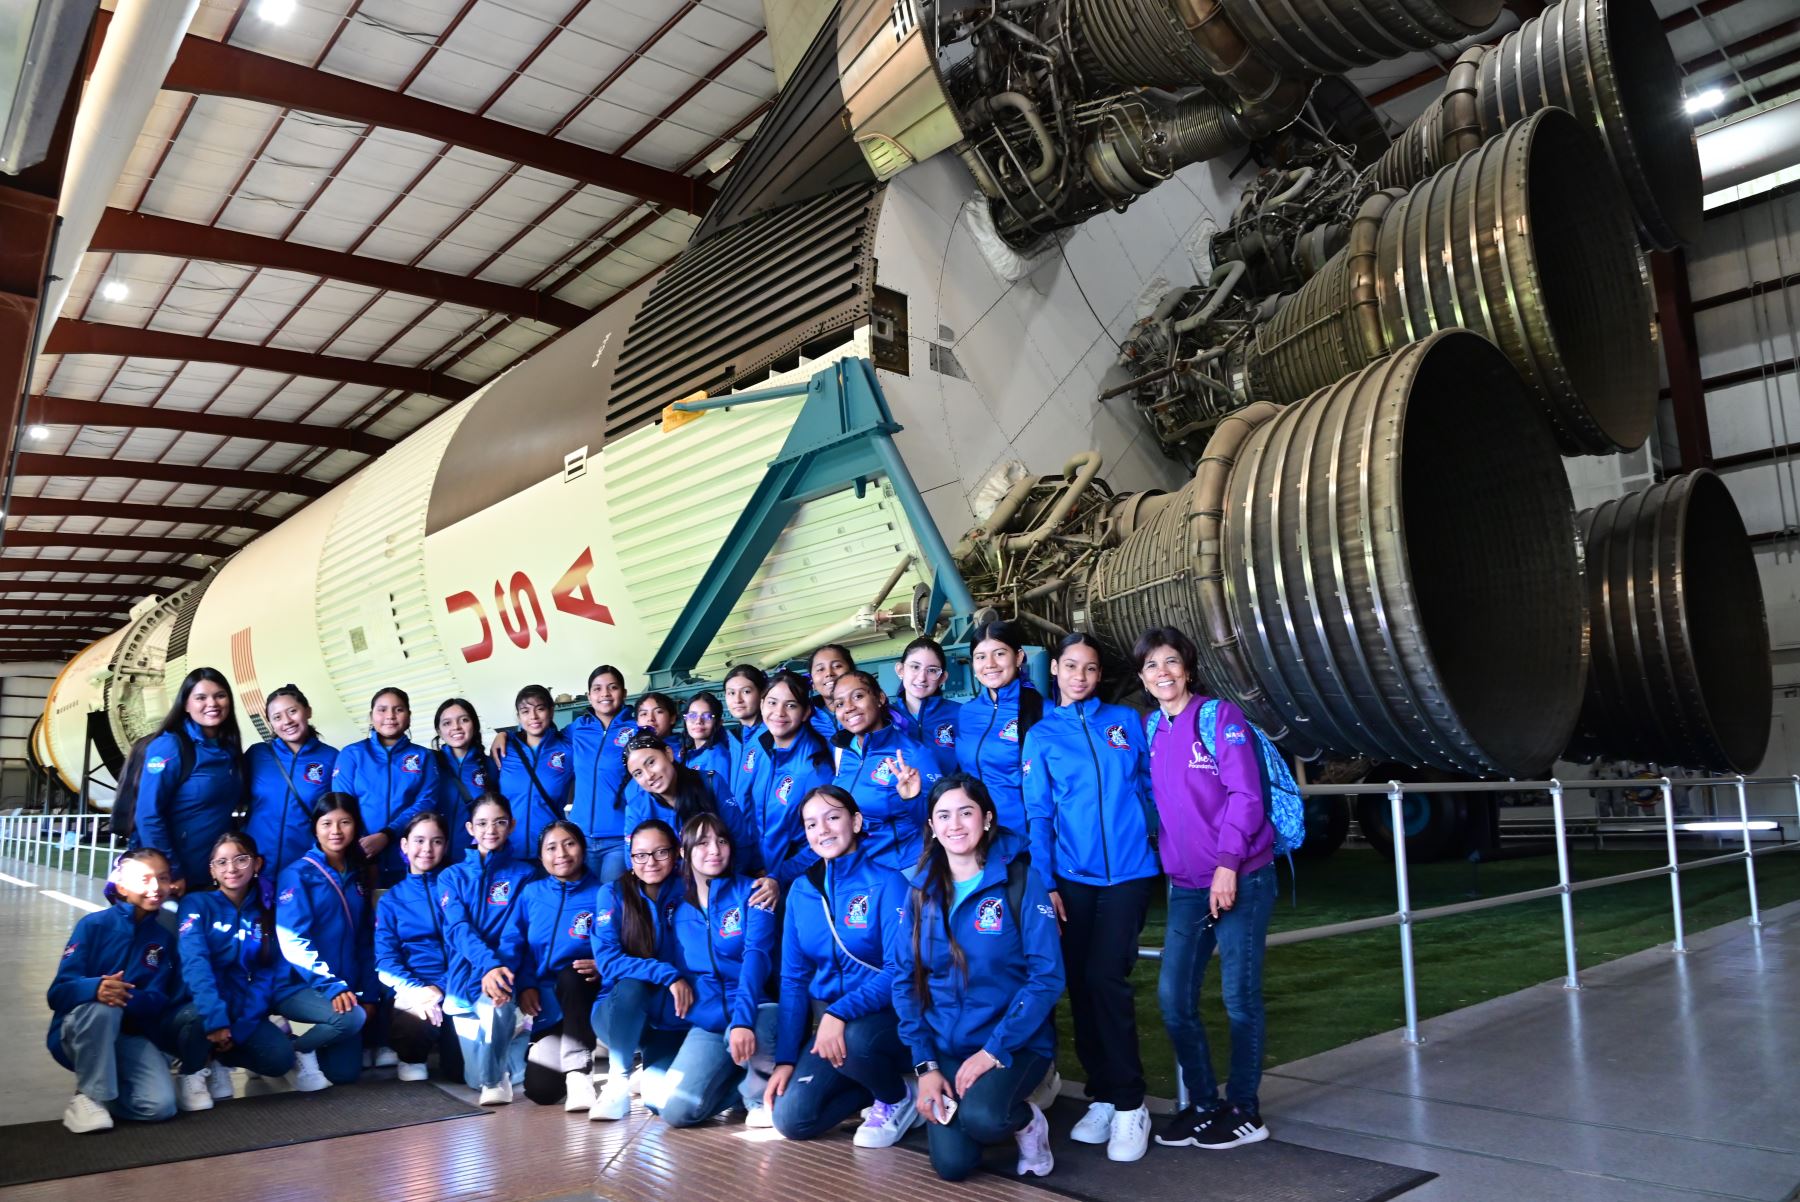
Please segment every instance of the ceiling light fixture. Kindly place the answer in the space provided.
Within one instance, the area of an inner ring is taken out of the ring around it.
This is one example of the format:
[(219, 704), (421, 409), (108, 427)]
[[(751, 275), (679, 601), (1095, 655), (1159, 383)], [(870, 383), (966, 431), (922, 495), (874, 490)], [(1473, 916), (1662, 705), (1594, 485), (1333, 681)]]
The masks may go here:
[(260, 0), (257, 9), (257, 15), (263, 20), (271, 24), (279, 26), (286, 25), (298, 10), (296, 0)]
[(49, 437), (50, 432), (47, 426), (40, 424), (33, 424), (28, 428), (27, 433), (28, 438), (34, 441), (43, 441)]
[(104, 283), (101, 290), (101, 294), (104, 300), (111, 302), (122, 302), (129, 296), (129, 287), (122, 281), (115, 279)]
[(1684, 107), (1687, 113), (1692, 114), (1702, 111), (1716, 108), (1724, 99), (1723, 91), (1718, 88), (1709, 88), (1686, 99)]

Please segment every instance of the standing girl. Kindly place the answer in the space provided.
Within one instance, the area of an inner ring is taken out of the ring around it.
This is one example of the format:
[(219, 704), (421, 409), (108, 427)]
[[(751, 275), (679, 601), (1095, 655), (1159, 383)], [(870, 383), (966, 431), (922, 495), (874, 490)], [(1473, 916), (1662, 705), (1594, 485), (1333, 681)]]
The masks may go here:
[(402, 847), (410, 874), (382, 896), (378, 904), (374, 948), (379, 979), (395, 994), (388, 1041), (398, 1056), (398, 1078), (403, 1081), (422, 1081), (428, 1079), (428, 1057), (436, 1050), (442, 1075), (454, 1079), (461, 1076), (461, 1058), (452, 1024), (446, 1022), (444, 1008), (448, 974), (448, 954), (445, 938), (441, 875), (449, 843), (446, 820), (434, 811), (425, 811), (412, 817), (403, 834)]
[(241, 753), (232, 691), (222, 673), (203, 666), (186, 674), (174, 703), (146, 749), (136, 795), (135, 825), (130, 837), (131, 848), (155, 848), (165, 853), (170, 874), (170, 896), (180, 897), (187, 888), (206, 888), (210, 880), (206, 864), (213, 842), (230, 827), (242, 799)]
[(863, 819), (865, 853), (890, 868), (903, 871), (918, 861), (925, 819), (923, 793), (938, 777), (932, 754), (889, 720), (888, 700), (872, 675), (855, 669), (837, 679), (836, 690), (840, 730), (833, 740), (837, 755), (837, 768), (833, 783), (854, 795)]
[(601, 888), (592, 941), (593, 958), (601, 979), (601, 991), (593, 1012), (593, 1029), (608, 1049), (609, 1074), (589, 1114), (594, 1121), (624, 1119), (630, 1111), (630, 1073), (640, 1052), (646, 1065), (671, 1060), (681, 1043), (688, 1023), (684, 1017), (694, 1002), (693, 988), (674, 968), (673, 915), (684, 893), (684, 881), (677, 869), (677, 848), (673, 830), (660, 819), (647, 819), (632, 830), (629, 843), (630, 872)]
[(475, 804), (497, 781), (494, 767), (482, 749), (480, 720), (473, 704), (462, 698), (450, 698), (440, 703), (434, 716), (437, 799), (434, 807), (443, 817), (442, 828), (448, 841), (439, 868), (447, 868), (461, 861), (474, 845), (467, 831)]
[(1076, 1052), (1087, 1075), (1088, 1113), (1075, 1126), (1071, 1137), (1080, 1143), (1105, 1144), (1112, 1161), (1135, 1161), (1144, 1155), (1151, 1134), (1130, 977), (1157, 874), (1148, 754), (1137, 711), (1100, 701), (1101, 665), (1098, 643), (1089, 635), (1073, 633), (1063, 639), (1052, 666), (1062, 703), (1029, 730), (1024, 746), (1023, 780), (1033, 865), (1063, 923), (1062, 948), (1072, 1012)]
[(362, 851), (363, 826), (355, 797), (334, 791), (321, 797), (311, 814), (315, 846), (278, 875), (276, 906), (277, 939), (281, 952), (297, 974), (299, 983), (277, 1001), (282, 1014), (314, 1026), (294, 1044), (298, 1062), (296, 1088), (323, 1088), (313, 1070), (333, 1085), (355, 1082), (362, 1064), (361, 1033), (385, 993), (374, 968), (372, 894), (374, 871)]
[(724, 681), (724, 695), (726, 708), (738, 725), (738, 730), (731, 735), (734, 753), (730, 784), (735, 797), (754, 768), (759, 753), (758, 740), (762, 732), (761, 719), (762, 700), (768, 686), (768, 679), (761, 669), (749, 663), (740, 663), (730, 669)]
[[(1192, 1099), (1156, 1136), (1157, 1143), (1220, 1150), (1267, 1139), (1258, 1100), (1264, 1042), (1264, 1008), (1261, 983), (1267, 930), (1275, 896), (1274, 834), (1265, 805), (1257, 733), (1237, 705), (1219, 699), (1209, 745), (1197, 724), (1208, 699), (1192, 691), (1199, 681), (1196, 647), (1184, 632), (1164, 626), (1146, 631), (1134, 648), (1142, 682), (1158, 706), (1149, 721), (1152, 788), (1160, 819), (1159, 854), (1169, 881), (1168, 918), (1158, 988), (1162, 1016)], [(1216, 946), (1221, 961), (1220, 988), (1230, 1027), (1230, 1069), (1222, 1102), (1205, 1031), (1198, 1014), (1200, 983)]]
[(679, 756), (683, 746), (683, 736), (675, 731), (678, 709), (676, 701), (665, 693), (650, 692), (642, 695), (634, 709), (638, 728), (654, 731), (666, 744), (675, 755)]
[(263, 853), (264, 870), (274, 876), (313, 846), (310, 815), (319, 798), (329, 790), (338, 750), (322, 742), (311, 724), (312, 710), (304, 694), (291, 682), (275, 690), (266, 700), (264, 713), (276, 740), (251, 746), (244, 757), (249, 807), (244, 829)]
[(762, 698), (763, 724), (753, 746), (746, 749), (744, 762), (751, 763), (751, 771), (741, 782), (735, 799), (758, 834), (763, 870), (785, 886), (801, 875), (814, 860), (802, 827), (800, 802), (816, 787), (830, 782), (836, 771), (831, 747), (810, 724), (810, 693), (802, 676), (783, 670), (769, 682)]
[(169, 858), (151, 846), (127, 851), (112, 868), (105, 891), (110, 908), (84, 915), (76, 924), (47, 995), (53, 1016), (46, 1043), (55, 1061), (76, 1073), (77, 1091), (63, 1114), (63, 1126), (77, 1134), (112, 1128), (115, 1116), (132, 1121), (159, 1122), (176, 1114), (176, 1095), (167, 1060), (156, 1040), (181, 989), (174, 938), (155, 918), (171, 888)]
[(891, 722), (930, 750), (940, 775), (958, 771), (955, 733), (960, 704), (942, 697), (942, 692), (947, 676), (947, 660), (940, 644), (928, 636), (920, 636), (907, 645), (896, 671), (902, 686), (901, 697), (889, 704)]
[(361, 839), (362, 851), (376, 866), (380, 885), (396, 884), (406, 873), (397, 845), (407, 823), (418, 811), (431, 808), (437, 802), (436, 757), (409, 740), (410, 700), (404, 690), (390, 686), (377, 691), (371, 702), (369, 737), (340, 750), (333, 775), (333, 790), (356, 797), (367, 832)]
[(514, 921), (524, 956), (524, 977), (531, 982), (520, 989), (520, 1007), (534, 1017), (525, 1073), (525, 1094), (538, 1105), (563, 1104), (566, 1112), (588, 1112), (595, 1101), (593, 1062), (596, 1043), (591, 1021), (600, 986), (590, 947), (601, 882), (587, 867), (585, 833), (568, 820), (557, 820), (540, 837), (539, 860), (545, 874), (526, 883), (515, 906)]
[(856, 669), (850, 650), (836, 643), (823, 645), (813, 653), (809, 665), (811, 684), (816, 696), (812, 706), (812, 725), (828, 741), (838, 730), (836, 715), (836, 689), (839, 678)]
[(725, 728), (722, 706), (712, 692), (702, 691), (689, 700), (683, 714), (684, 731), (680, 754), (682, 763), (697, 770), (710, 771), (723, 781), (729, 792), (735, 757), (735, 747)]
[(590, 712), (574, 718), (565, 730), (574, 754), (575, 778), (570, 819), (585, 833), (588, 866), (604, 884), (616, 879), (626, 871), (624, 797), (629, 778), (625, 761), (627, 743), (637, 728), (633, 718), (623, 713), (626, 697), (625, 679), (618, 668), (603, 664), (592, 671), (587, 681)]
[(972, 665), (980, 691), (959, 710), (955, 738), (960, 769), (982, 781), (993, 799), (1001, 825), (1023, 837), (1027, 834), (1020, 769), (1023, 738), (1043, 711), (1043, 697), (1022, 681), (1023, 643), (1014, 626), (995, 621), (977, 629), (973, 637)]
[(522, 1083), (529, 1024), (518, 1005), (518, 977), (524, 957), (512, 923), (518, 893), (535, 872), (535, 862), (516, 859), (511, 850), (512, 814), (504, 798), (491, 794), (479, 799), (469, 826), (475, 843), (471, 855), (443, 874), (439, 892), (443, 904), (444, 938), (448, 954), (446, 1012), (451, 1018), (462, 1050), (466, 1085), (480, 1091), (480, 1105), (502, 1105), (512, 1102), (515, 1078)]
[(535, 861), (539, 837), (550, 823), (562, 818), (574, 785), (574, 763), (570, 745), (553, 722), (554, 703), (547, 687), (530, 684), (518, 691), (514, 707), (519, 722), (518, 737), (510, 739), (500, 763), (500, 792), (508, 799), (514, 817), (510, 848), (515, 859), (528, 863)]
[(810, 789), (803, 804), (805, 836), (817, 860), (788, 893), (782, 942), (775, 1066), (765, 1093), (775, 1128), (787, 1139), (809, 1139), (825, 1133), (865, 1107), (869, 1110), (853, 1141), (857, 1147), (884, 1148), (896, 1143), (919, 1119), (913, 1088), (906, 1080), (908, 1054), (899, 1037), (888, 957), (888, 943), (900, 936), (908, 886), (901, 875), (874, 862), (861, 849), (862, 819), (852, 795), (831, 784)]
[(904, 933), (893, 944), (894, 997), (902, 1041), (911, 1049), (919, 1079), (916, 1107), (926, 1120), (932, 1166), (944, 1180), (963, 1180), (980, 1166), (985, 1145), (1016, 1139), (1019, 1175), (1048, 1175), (1053, 1165), (1045, 1115), (1028, 1098), (1053, 1060), (1055, 1049), (1054, 1005), (1065, 987), (1056, 920), (1042, 884), (1023, 861), (1019, 838), (998, 826), (995, 808), (980, 780), (955, 773), (938, 781), (930, 798), (931, 836), (924, 859), (910, 874)]

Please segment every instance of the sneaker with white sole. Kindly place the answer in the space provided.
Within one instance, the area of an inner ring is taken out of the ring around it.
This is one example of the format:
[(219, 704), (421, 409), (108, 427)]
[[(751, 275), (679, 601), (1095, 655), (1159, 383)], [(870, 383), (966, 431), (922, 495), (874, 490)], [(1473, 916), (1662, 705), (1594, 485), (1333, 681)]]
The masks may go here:
[(513, 1101), (513, 1086), (510, 1076), (505, 1076), (496, 1084), (481, 1089), (478, 1104), (484, 1106), (493, 1106), (509, 1104)]
[(571, 1113), (590, 1111), (596, 1099), (596, 1092), (591, 1074), (587, 1071), (576, 1070), (565, 1073), (566, 1095), (564, 1105), (565, 1112)]
[(1205, 1109), (1190, 1105), (1177, 1112), (1155, 1136), (1155, 1142), (1164, 1146), (1196, 1146), (1200, 1134), (1221, 1110), (1216, 1103), (1212, 1107)]
[(177, 1106), (180, 1111), (189, 1112), (209, 1110), (213, 1107), (214, 1103), (208, 1089), (205, 1069), (200, 1072), (180, 1075), (177, 1084)]
[(627, 1079), (610, 1074), (605, 1083), (599, 1091), (589, 1114), (591, 1121), (614, 1121), (626, 1119), (631, 1109), (631, 1093)]
[(428, 1063), (412, 1063), (403, 1061), (398, 1064), (397, 1071), (397, 1079), (402, 1082), (422, 1082), (428, 1080), (429, 1074)]
[(321, 1070), (315, 1052), (297, 1052), (295, 1067), (286, 1074), (286, 1079), (295, 1091), (312, 1092), (328, 1088), (331, 1083)]
[(644, 1073), (643, 1067), (639, 1067), (631, 1071), (628, 1078), (628, 1085), (631, 1096), (636, 1097), (641, 1096)]
[(761, 1102), (761, 1100), (747, 1107), (744, 1120), (745, 1126), (752, 1129), (773, 1129), (773, 1122), (772, 1109)]
[(207, 1084), (210, 1097), (216, 1102), (230, 1100), (235, 1097), (235, 1088), (231, 1069), (221, 1064), (214, 1063), (207, 1071)]
[(1125, 1111), (1115, 1111), (1111, 1119), (1107, 1150), (1108, 1160), (1116, 1162), (1130, 1162), (1140, 1160), (1146, 1153), (1151, 1133), (1151, 1118), (1147, 1107), (1141, 1105), (1136, 1109)]
[(376, 1051), (373, 1062), (373, 1067), (394, 1067), (400, 1063), (397, 1051), (390, 1047), (382, 1047)]
[(920, 1118), (916, 1105), (916, 1093), (914, 1087), (908, 1082), (903, 1100), (889, 1104), (878, 1100), (873, 1103), (864, 1122), (857, 1129), (853, 1137), (854, 1146), (862, 1148), (888, 1148), (897, 1143)]
[(1029, 1175), (1046, 1176), (1053, 1170), (1054, 1160), (1050, 1144), (1048, 1122), (1042, 1110), (1034, 1104), (1030, 1104), (1032, 1118), (1027, 1125), (1014, 1133), (1019, 1152), (1016, 1173), (1021, 1176)]
[(1257, 1112), (1232, 1105), (1216, 1111), (1211, 1121), (1197, 1135), (1193, 1145), (1206, 1150), (1223, 1150), (1269, 1139), (1269, 1131)]
[(77, 1094), (73, 1096), (62, 1117), (63, 1124), (69, 1132), (80, 1134), (110, 1129), (114, 1126), (114, 1119), (107, 1107), (84, 1094)]
[(1072, 1127), (1070, 1138), (1075, 1142), (1092, 1145), (1107, 1144), (1111, 1136), (1116, 1109), (1115, 1104), (1095, 1101), (1090, 1104), (1085, 1115)]

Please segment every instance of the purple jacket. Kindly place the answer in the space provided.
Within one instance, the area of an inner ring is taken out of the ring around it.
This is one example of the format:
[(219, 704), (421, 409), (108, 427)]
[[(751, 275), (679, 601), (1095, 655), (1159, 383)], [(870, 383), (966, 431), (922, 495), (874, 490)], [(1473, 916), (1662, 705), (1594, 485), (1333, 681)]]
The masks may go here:
[(1274, 833), (1267, 815), (1256, 740), (1247, 718), (1236, 704), (1221, 699), (1213, 742), (1219, 758), (1209, 755), (1194, 725), (1205, 698), (1195, 695), (1172, 722), (1159, 710), (1152, 712), (1150, 738), (1152, 789), (1161, 824), (1158, 846), (1162, 867), (1174, 885), (1192, 889), (1210, 889), (1214, 868), (1224, 866), (1246, 875), (1272, 862)]

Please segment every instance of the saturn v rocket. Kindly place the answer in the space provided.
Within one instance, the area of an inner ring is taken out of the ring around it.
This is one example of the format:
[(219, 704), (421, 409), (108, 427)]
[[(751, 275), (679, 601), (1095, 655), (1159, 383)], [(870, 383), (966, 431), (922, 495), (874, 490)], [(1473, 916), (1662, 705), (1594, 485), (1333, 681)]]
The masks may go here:
[[(273, 687), (299, 682), (327, 741), (359, 738), (373, 691), (398, 684), (421, 704), (464, 695), (493, 721), (527, 680), (572, 692), (603, 661), (640, 676), (794, 424), (798, 399), (660, 421), (670, 402), (805, 377), (844, 355), (872, 359), (910, 472), (978, 601), (1044, 635), (1088, 628), (1116, 649), (1146, 620), (1176, 620), (1200, 635), (1209, 678), (1299, 754), (1354, 754), (1478, 775), (1539, 770), (1581, 729), (1610, 733), (1612, 749), (1648, 735), (1664, 761), (1748, 768), (1762, 755), (1767, 638), (1742, 523), (1714, 479), (1576, 518), (1556, 452), (1636, 445), (1654, 399), (1653, 328), (1639, 250), (1691, 236), (1700, 182), (1667, 43), (1644, 41), (1644, 0), (1562, 0), (1494, 50), (1461, 58), (1444, 97), (1389, 152), (1387, 136), (1335, 73), (1485, 30), (1499, 0), (1033, 0), (960, 9), (927, 0), (841, 0), (814, 30), (790, 19), (770, 27), (788, 78), (685, 253), (666, 270), (451, 410), (191, 586), (140, 602), (129, 623), (71, 660), (52, 690), (33, 750), (75, 788), (90, 736), (109, 763), (157, 723), (186, 670), (209, 663), (231, 677), (249, 736)], [(915, 631), (881, 599), (925, 583), (918, 539), (887, 481), (804, 504), (741, 596), (697, 668), (780, 662), (832, 631), (891, 646)], [(1720, 544), (1714, 594), (1618, 607)], [(1704, 613), (1742, 615), (1742, 638), (1689, 638)], [(1626, 566), (1583, 570), (1580, 535)], [(1638, 626), (1657, 632), (1666, 655), (1632, 657)]]

